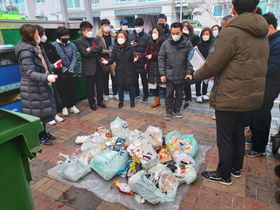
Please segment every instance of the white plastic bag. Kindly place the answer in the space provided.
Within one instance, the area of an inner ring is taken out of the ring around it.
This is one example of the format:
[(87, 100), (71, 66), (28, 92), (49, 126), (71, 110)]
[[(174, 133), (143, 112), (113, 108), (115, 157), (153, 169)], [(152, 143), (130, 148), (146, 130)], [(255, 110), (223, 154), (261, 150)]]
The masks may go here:
[[(159, 182), (162, 188), (160, 189), (156, 187), (156, 185), (146, 177), (144, 171), (142, 170), (138, 172), (133, 176), (129, 178), (128, 183), (132, 191), (137, 193), (138, 194), (146, 200), (151, 203), (154, 204), (158, 203), (171, 202), (174, 200), (177, 190), (178, 185), (178, 181), (177, 180), (170, 170), (165, 168), (161, 173), (159, 178)], [(169, 189), (166, 191), (162, 192), (161, 189)]]
[(114, 121), (110, 123), (110, 127), (112, 136), (114, 136), (125, 139), (128, 137), (130, 131), (129, 130), (128, 124), (123, 120), (118, 117), (114, 120)]
[(60, 171), (58, 172), (60, 175), (62, 177), (70, 181), (76, 181), (83, 177), (91, 171), (91, 167), (83, 163), (75, 157), (70, 157), (61, 153), (59, 153), (59, 156), (62, 156), (66, 158), (67, 159), (63, 162), (64, 161), (60, 161), (57, 163), (61, 165)]
[(162, 129), (158, 127), (150, 126), (148, 126), (145, 132), (145, 138), (148, 139), (148, 140), (152, 145), (155, 149), (156, 148), (162, 146)]
[[(179, 183), (179, 185), (185, 183), (188, 185), (195, 181), (197, 174), (194, 168), (195, 165), (195, 161), (194, 160), (191, 156), (184, 152), (180, 151), (181, 152), (175, 152), (173, 158), (173, 159), (176, 164), (177, 168), (176, 173), (174, 173)], [(183, 169), (184, 172), (181, 172), (181, 166), (182, 166), (186, 169)]]
[(104, 133), (101, 134), (97, 132), (91, 134), (82, 145), (81, 147), (81, 151), (83, 152), (88, 151), (94, 149), (104, 150), (105, 148), (105, 143), (107, 139), (106, 134)]

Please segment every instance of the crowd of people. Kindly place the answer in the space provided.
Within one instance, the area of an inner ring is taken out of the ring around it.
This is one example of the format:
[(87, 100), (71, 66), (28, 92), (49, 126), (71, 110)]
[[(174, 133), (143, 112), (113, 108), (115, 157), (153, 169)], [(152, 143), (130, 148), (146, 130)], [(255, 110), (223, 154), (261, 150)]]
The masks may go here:
[[(240, 178), (244, 155), (255, 157), (264, 154), (268, 138), (271, 119), (270, 111), (280, 91), (278, 83), (280, 76), (280, 62), (277, 58), (280, 53), (280, 34), (277, 30), (277, 20), (272, 13), (261, 15), (261, 11), (257, 7), (259, 0), (233, 0), (233, 15), (225, 16), (221, 21), (221, 26), (216, 25), (203, 28), (200, 35), (196, 35), (193, 28), (188, 21), (175, 22), (168, 26), (166, 14), (159, 14), (156, 19), (156, 25), (147, 34), (144, 30), (144, 20), (138, 17), (133, 21), (135, 29), (130, 34), (128, 30), (128, 21), (124, 19), (120, 21), (120, 30), (116, 33), (112, 29), (110, 21), (106, 18), (101, 20), (100, 28), (94, 37), (92, 23), (85, 21), (81, 22), (80, 27), (82, 36), (76, 40), (76, 45), (70, 42), (71, 34), (69, 30), (63, 26), (57, 27), (56, 34), (57, 40), (51, 44), (47, 42), (44, 28), (37, 25), (23, 24), (20, 29), (21, 40), (16, 48), (16, 55), (19, 62), (21, 74), (21, 84), (20, 88), (23, 112), (40, 118), (46, 128), (46, 123), (53, 124), (65, 120), (56, 113), (61, 112), (63, 116), (67, 116), (69, 111), (76, 114), (80, 112), (76, 106), (77, 51), (82, 55), (82, 72), (86, 81), (86, 88), (89, 106), (94, 112), (98, 107), (107, 108), (104, 102), (109, 101), (109, 81), (111, 77), (113, 98), (119, 101), (118, 107), (122, 108), (124, 104), (124, 91), (128, 89), (131, 109), (136, 106), (135, 99), (140, 99), (139, 76), (143, 87), (142, 101), (148, 101), (149, 89), (153, 93), (154, 101), (150, 108), (161, 106), (160, 93), (164, 92), (166, 113), (165, 120), (171, 120), (173, 115), (179, 118), (183, 117), (181, 112), (184, 93), (185, 97), (183, 108), (188, 108), (191, 100), (191, 85), (195, 83), (196, 99), (198, 103), (209, 100), (210, 106), (215, 109), (215, 114), (217, 129), (217, 143), (219, 151), (219, 164), (216, 171), (206, 171), (201, 174), (205, 179), (228, 185), (231, 184), (231, 175)], [(190, 63), (188, 56), (194, 47), (199, 51), (206, 61), (202, 67), (196, 71)], [(253, 144), (251, 149), (245, 151), (244, 140), (244, 127), (246, 120), (253, 134), (251, 140)], [(50, 134), (45, 129), (39, 136), (41, 144), (52, 145), (51, 140), (56, 138)], [(204, 81), (210, 78), (215, 81), (209, 98), (208, 96), (208, 84)]]

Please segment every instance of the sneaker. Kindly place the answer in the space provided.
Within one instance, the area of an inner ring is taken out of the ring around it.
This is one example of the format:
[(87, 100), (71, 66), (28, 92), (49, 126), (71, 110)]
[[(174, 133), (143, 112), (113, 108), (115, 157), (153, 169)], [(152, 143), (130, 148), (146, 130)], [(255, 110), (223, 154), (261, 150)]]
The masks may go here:
[(213, 120), (217, 120), (216, 119), (215, 113), (212, 117)]
[(65, 120), (57, 114), (55, 117), (55, 119), (57, 122), (61, 122)]
[(201, 96), (197, 96), (196, 99), (196, 100), (198, 103), (202, 103), (202, 97)]
[(232, 176), (236, 178), (240, 178), (241, 177), (241, 173), (240, 170), (233, 170), (231, 173)]
[(70, 112), (74, 112), (72, 113), (77, 114), (81, 112), (75, 107), (77, 106), (74, 106), (70, 108)]
[(45, 137), (49, 139), (50, 140), (55, 140), (57, 138), (55, 137), (49, 133), (46, 133)]
[(105, 95), (103, 98), (103, 99), (105, 102), (109, 101), (109, 95)]
[(165, 120), (170, 121), (171, 119), (171, 114), (166, 114), (165, 119)]
[(119, 100), (118, 94), (117, 94), (113, 96), (114, 99)]
[(251, 149), (247, 150), (245, 150), (245, 156), (250, 157), (257, 157), (267, 154), (264, 152), (258, 152), (254, 151)]
[(212, 182), (216, 182), (226, 185), (231, 185), (232, 183), (231, 178), (225, 179), (223, 179), (217, 171), (203, 171), (201, 174), (203, 178), (207, 180)]
[(183, 118), (183, 115), (179, 112), (175, 113), (177, 112), (172, 113), (178, 118)]
[(210, 100), (208, 99), (210, 98), (206, 95), (202, 95), (202, 99), (206, 101)]
[(57, 123), (55, 122), (57, 121), (53, 120), (47, 123), (50, 125), (55, 125)]
[(138, 96), (135, 97), (135, 99), (140, 99), (141, 98), (139, 94)]
[(53, 145), (53, 141), (52, 143), (47, 137), (43, 137), (40, 141), (40, 144), (47, 145), (45, 146), (49, 146)]
[(62, 115), (64, 116), (68, 116), (69, 115), (67, 107), (64, 107), (62, 110)]

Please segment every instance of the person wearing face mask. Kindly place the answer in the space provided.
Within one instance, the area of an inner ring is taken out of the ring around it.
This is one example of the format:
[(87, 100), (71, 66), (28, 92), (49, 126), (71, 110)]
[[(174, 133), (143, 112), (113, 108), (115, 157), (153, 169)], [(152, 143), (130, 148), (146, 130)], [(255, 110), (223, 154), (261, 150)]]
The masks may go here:
[(56, 113), (57, 115), (56, 104), (52, 89), (52, 85), (56, 80), (58, 76), (53, 73), (53, 69), (61, 67), (61, 61), (58, 61), (53, 64), (50, 63), (45, 53), (38, 44), (40, 43), (40, 37), (37, 30), (35, 26), (30, 24), (24, 24), (20, 27), (20, 31), (21, 41), (17, 45), (15, 49), (15, 54), (18, 59), (21, 77), (20, 86), (20, 92), (22, 108), (23, 113), (38, 117), (39, 117), (43, 124), (44, 129), (39, 135), (39, 140), (41, 144), (46, 145), (54, 145), (50, 140), (57, 139), (50, 134), (46, 132), (46, 123), (55, 119)]
[(97, 110), (95, 98), (95, 87), (96, 85), (97, 99), (97, 105), (103, 108), (106, 108), (106, 106), (103, 102), (105, 67), (101, 62), (101, 54), (103, 51), (103, 47), (99, 39), (94, 37), (93, 36), (92, 28), (93, 28), (92, 24), (87, 21), (83, 21), (80, 25), (80, 29), (83, 36), (76, 40), (76, 45), (81, 55), (82, 59), (82, 70), (86, 80), (86, 86), (88, 99), (90, 107), (93, 111)]
[(135, 107), (135, 85), (134, 85), (137, 79), (135, 71), (134, 61), (135, 63), (139, 58), (136, 54), (134, 57), (135, 50), (133, 46), (129, 44), (128, 37), (127, 33), (125, 31), (121, 31), (116, 35), (115, 45), (112, 51), (112, 55), (107, 60), (103, 58), (101, 60), (102, 63), (106, 65), (110, 65), (115, 62), (116, 62), (116, 68), (115, 81), (118, 86), (119, 101), (118, 108), (122, 108), (124, 104), (124, 88), (127, 87), (129, 91), (130, 102), (130, 106), (131, 108)]
[[(166, 83), (166, 96), (165, 100), (166, 112), (165, 120), (170, 121), (173, 113), (177, 118), (182, 118), (181, 110), (183, 94), (186, 79), (192, 79), (193, 70), (188, 60), (188, 56), (193, 47), (190, 41), (185, 39), (183, 35), (183, 25), (178, 22), (174, 22), (171, 26), (171, 35), (162, 45), (159, 52), (158, 58), (158, 62), (160, 78), (162, 83)], [(175, 93), (175, 99), (174, 96), (174, 91)]]
[(151, 40), (149, 41), (145, 52), (147, 61), (146, 64), (146, 69), (148, 72), (148, 81), (149, 89), (153, 90), (154, 96), (154, 100), (155, 102), (150, 106), (153, 108), (160, 106), (160, 87), (164, 88), (167, 86), (161, 82), (159, 73), (158, 64), (158, 54), (161, 46), (164, 40), (164, 36), (161, 25), (156, 25), (152, 30), (151, 36)]
[(157, 25), (160, 25), (162, 28), (165, 40), (166, 39), (168, 39), (171, 33), (169, 27), (169, 25), (167, 23), (167, 16), (164, 14), (159, 14), (156, 19)]
[[(45, 52), (48, 59), (49, 59), (50, 63), (54, 63), (60, 60), (60, 56), (59, 56), (55, 47), (50, 43), (46, 42), (47, 41), (47, 37), (45, 34), (45, 30), (42, 26), (38, 25), (35, 25), (36, 28), (40, 37), (40, 41), (39, 45), (44, 52)], [(61, 100), (58, 92), (56, 88), (56, 85), (53, 84), (54, 90), (54, 95), (56, 100), (57, 110), (57, 111), (61, 111), (62, 107), (61, 106)], [(55, 117), (55, 119), (47, 123), (50, 125), (55, 125), (57, 121), (58, 122), (61, 122), (65, 120), (62, 118), (57, 114)], [(62, 68), (58, 68), (53, 70), (54, 73), (59, 74), (61, 69)]]
[[(206, 59), (209, 53), (210, 48), (211, 44), (211, 39), (212, 41), (213, 36), (212, 32), (210, 28), (207, 27), (202, 29), (200, 37), (201, 38), (201, 42), (197, 45), (198, 49), (204, 58)], [(196, 100), (198, 103), (202, 103), (202, 100), (208, 101), (209, 99), (208, 95), (207, 97), (207, 92), (208, 84), (205, 84), (205, 82), (198, 81), (195, 83), (196, 93)], [(202, 96), (201, 93), (201, 82), (202, 84)]]
[(68, 108), (72, 113), (77, 114), (80, 112), (76, 106), (76, 77), (78, 74), (76, 66), (77, 64), (77, 49), (75, 45), (69, 41), (70, 39), (70, 32), (65, 26), (61, 26), (57, 28), (55, 33), (57, 38), (55, 42), (51, 43), (53, 44), (62, 60), (62, 70), (56, 83), (57, 88), (60, 96), (63, 108), (62, 109), (62, 115), (67, 116), (69, 115)]
[[(200, 43), (200, 37), (194, 33), (194, 29), (193, 28), (189, 23), (188, 21), (184, 21), (182, 22), (183, 26), (183, 34), (186, 38), (190, 40), (194, 48), (195, 47)], [(185, 96), (185, 101), (184, 108), (185, 110), (188, 106), (189, 107), (191, 99), (192, 99), (191, 90), (191, 85), (194, 84), (195, 84), (195, 80), (187, 80), (185, 86), (184, 90)]]
[(213, 25), (211, 28), (211, 29), (213, 36), (214, 37), (215, 37), (219, 34), (220, 28), (218, 25)]
[(128, 27), (128, 21), (126, 19), (122, 19), (120, 22), (120, 28), (118, 32), (123, 31), (124, 31), (128, 34), (129, 34)]
[[(150, 39), (150, 36), (145, 32), (144, 31), (144, 20), (141, 18), (136, 18), (134, 21), (135, 30), (131, 34), (130, 33), (128, 38), (131, 45), (135, 47), (136, 52), (141, 54), (140, 58), (139, 59), (135, 64), (135, 69), (139, 77), (140, 74), (142, 84), (143, 86), (143, 101), (147, 101), (148, 99), (148, 85), (147, 72), (146, 72), (144, 67), (146, 62), (145, 53), (146, 48), (148, 43)], [(135, 86), (136, 98), (140, 98), (140, 92), (138, 78), (137, 81), (135, 84)]]
[[(116, 35), (114, 31), (110, 29), (110, 21), (107, 19), (102, 19), (101, 22), (101, 26), (96, 35), (96, 37), (100, 40), (103, 47), (103, 50), (101, 55), (104, 59), (108, 59), (112, 51), (113, 45), (114, 47), (114, 42)], [(104, 101), (109, 101), (109, 79), (110, 73), (111, 71), (112, 89), (113, 93), (113, 97), (118, 101), (118, 97), (117, 92), (118, 91), (117, 86), (114, 81), (114, 75), (112, 75), (115, 71), (115, 64), (111, 65), (106, 67), (105, 75), (104, 80)]]

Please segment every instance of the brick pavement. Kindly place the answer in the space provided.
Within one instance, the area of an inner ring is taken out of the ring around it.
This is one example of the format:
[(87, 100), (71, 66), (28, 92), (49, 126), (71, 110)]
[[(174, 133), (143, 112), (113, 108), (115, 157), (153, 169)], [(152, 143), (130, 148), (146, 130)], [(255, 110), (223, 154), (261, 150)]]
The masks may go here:
[[(205, 103), (199, 104), (193, 101), (189, 108), (183, 111), (184, 116), (182, 120), (173, 118), (170, 122), (164, 120), (165, 113), (165, 109), (163, 105), (157, 108), (151, 109), (152, 98), (150, 98), (148, 103), (142, 103), (141, 100), (136, 100), (136, 107), (130, 109), (128, 101), (122, 109), (117, 109), (118, 101), (111, 99), (106, 103), (107, 109), (98, 108), (97, 112), (90, 109), (86, 100), (78, 102), (77, 106), (81, 113), (65, 117), (65, 121), (52, 126), (47, 125), (47, 130), (53, 135), (57, 137), (53, 146), (43, 146), (43, 152), (30, 162), (33, 179), (31, 186), (36, 210), (84, 210), (88, 209), (105, 210), (122, 210), (129, 209), (120, 204), (106, 202), (86, 190), (76, 188), (67, 186), (51, 178), (47, 174), (47, 170), (55, 166), (56, 162), (64, 159), (58, 156), (59, 152), (71, 155), (78, 146), (73, 142), (78, 135), (86, 135), (91, 134), (93, 129), (102, 126), (109, 128), (109, 124), (118, 116), (127, 121), (131, 130), (136, 129), (143, 131), (150, 125), (161, 127), (164, 131), (164, 135), (171, 131), (176, 130), (184, 134), (193, 134), (199, 144), (211, 146), (213, 147), (207, 152), (204, 163), (200, 166), (200, 171), (205, 170), (215, 170), (218, 162), (218, 157), (217, 148), (215, 143), (216, 139), (215, 122), (212, 118), (214, 111)], [(267, 157), (251, 158), (245, 157), (241, 179), (233, 178), (233, 184), (229, 186), (209, 182), (202, 179), (200, 173), (188, 192), (182, 200), (179, 209), (214, 210), (226, 210), (230, 209), (239, 210), (248, 209), (253, 210), (280, 209), (280, 205), (276, 203), (274, 196), (276, 189), (280, 188), (279, 178), (274, 173), (274, 167), (280, 162), (271, 155), (271, 149), (268, 147)], [(274, 132), (279, 124), (279, 118), (274, 117), (272, 121), (272, 132)]]

